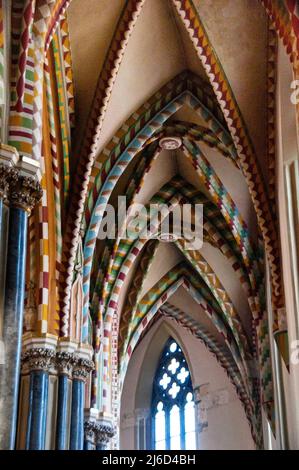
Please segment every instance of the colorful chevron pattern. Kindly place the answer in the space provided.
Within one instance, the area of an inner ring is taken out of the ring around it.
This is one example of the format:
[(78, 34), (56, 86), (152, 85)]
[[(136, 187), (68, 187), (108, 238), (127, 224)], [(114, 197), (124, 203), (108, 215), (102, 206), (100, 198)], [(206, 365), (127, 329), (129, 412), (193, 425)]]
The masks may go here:
[[(191, 74), (183, 73), (167, 84), (137, 110), (122, 126), (103, 150), (97, 156), (97, 144), (112, 91), (129, 39), (146, 0), (129, 0), (119, 21), (99, 79), (76, 173), (74, 196), (70, 197), (70, 175), (71, 129), (74, 125), (75, 111), (71, 53), (66, 13), (70, 0), (14, 0), (12, 11), (12, 45), (11, 102), (9, 126), (9, 143), (17, 148), (20, 153), (41, 160), (43, 196), (40, 206), (30, 219), (29, 226), (30, 245), (27, 280), (38, 288), (37, 330), (41, 333), (51, 332), (61, 336), (69, 335), (69, 318), (70, 296), (80, 231), (84, 233), (84, 283), (83, 342), (91, 339), (89, 308), (96, 327), (94, 348), (104, 356), (104, 386), (100, 386), (101, 375), (94, 376), (93, 399), (97, 401), (100, 395), (107, 397), (109, 382), (115, 393), (117, 386), (116, 362), (118, 354), (124, 353), (124, 370), (142, 333), (161, 307), (163, 314), (172, 316), (198, 335), (219, 358), (220, 363), (225, 363), (245, 404), (246, 412), (254, 428), (252, 393), (246, 361), (252, 354), (237, 314), (220, 281), (198, 252), (183, 253), (194, 268), (192, 281), (184, 274), (172, 275), (145, 298), (140, 298), (143, 283), (152, 261), (152, 254), (156, 249), (156, 243), (139, 241), (134, 245), (124, 241), (107, 246), (101, 260), (97, 259), (96, 240), (104, 209), (121, 174), (135, 157), (142, 157), (127, 190), (128, 197), (133, 200), (142, 186), (153, 161), (159, 155), (158, 142), (162, 136), (173, 135), (182, 137), (184, 152), (211, 196), (211, 200), (205, 199), (205, 239), (214, 244), (231, 262), (248, 297), (257, 333), (257, 353), (262, 371), (263, 402), (273, 422), (273, 396), (268, 331), (264, 300), (264, 284), (262, 268), (244, 222), (234, 202), (201, 150), (200, 142), (215, 148), (244, 174), (251, 195), (270, 266), (275, 320), (274, 328), (278, 328), (278, 308), (284, 304), (280, 274), (280, 261), (276, 229), (275, 178), (275, 58), (277, 43), (276, 33), (281, 37), (298, 77), (299, 31), (299, 6), (295, 0), (262, 0), (271, 21), (268, 40), (268, 149), (268, 183), (264, 183), (246, 127), (230, 86), (192, 0), (173, 0), (173, 4), (187, 31), (209, 79), (209, 84)], [(195, 292), (199, 289), (206, 294), (200, 298), (207, 311), (210, 303), (213, 307), (213, 318), (224, 335), (235, 362), (229, 365), (210, 339), (187, 317), (165, 305), (165, 300), (181, 282)], [(137, 257), (141, 258), (136, 277), (130, 289), (127, 306), (119, 320), (120, 342), (115, 339), (117, 302), (124, 280)], [(186, 197), (193, 201), (205, 198), (175, 179), (156, 196), (161, 199)], [(191, 126), (181, 122), (167, 124), (168, 119), (184, 105), (191, 106), (206, 123), (207, 128)], [(4, 96), (3, 2), (0, 0), (0, 114)], [(55, 254), (55, 262), (50, 261), (50, 252)], [(108, 368), (113, 355), (113, 372)]]

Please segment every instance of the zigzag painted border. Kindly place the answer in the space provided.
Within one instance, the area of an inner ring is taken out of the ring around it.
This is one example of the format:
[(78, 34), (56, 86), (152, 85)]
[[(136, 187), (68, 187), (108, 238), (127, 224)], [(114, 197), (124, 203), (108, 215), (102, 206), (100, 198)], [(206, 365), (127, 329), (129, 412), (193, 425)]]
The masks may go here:
[(273, 298), (274, 306), (277, 307), (281, 304), (283, 295), (280, 276), (279, 261), (279, 253), (276, 229), (262, 178), (252, 144), (246, 130), (246, 127), (234, 96), (221, 65), (213, 48), (208, 40), (208, 36), (200, 19), (191, 1), (187, 0), (172, 0), (188, 32), (217, 97), (219, 103), (238, 152), (243, 173), (245, 177), (257, 216), (259, 226), (263, 235), (267, 256), (269, 261), (273, 286)]

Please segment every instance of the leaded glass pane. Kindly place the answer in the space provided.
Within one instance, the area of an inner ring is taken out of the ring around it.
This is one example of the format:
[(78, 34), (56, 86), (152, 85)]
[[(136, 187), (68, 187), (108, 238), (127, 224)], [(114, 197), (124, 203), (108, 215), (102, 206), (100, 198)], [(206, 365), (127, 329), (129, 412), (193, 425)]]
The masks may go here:
[(153, 429), (154, 437), (153, 444), (155, 449), (160, 450), (179, 450), (188, 449), (192, 450), (196, 448), (196, 438), (195, 415), (191, 377), (186, 360), (182, 351), (178, 344), (171, 338), (167, 342), (161, 355), (156, 374), (153, 387), (152, 407), (153, 411)]

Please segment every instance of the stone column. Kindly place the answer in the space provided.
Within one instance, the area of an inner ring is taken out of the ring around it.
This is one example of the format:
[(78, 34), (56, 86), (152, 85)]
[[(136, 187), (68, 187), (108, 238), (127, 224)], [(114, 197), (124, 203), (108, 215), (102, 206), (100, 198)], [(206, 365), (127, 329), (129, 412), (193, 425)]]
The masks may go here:
[(26, 442), (26, 449), (35, 450), (44, 450), (45, 446), (46, 431), (48, 404), (48, 395), (49, 371), (54, 364), (56, 352), (56, 345), (57, 341), (55, 337), (46, 334), (40, 338), (29, 338), (24, 341), (24, 345), (25, 351), (23, 355), (23, 359), (24, 367), (28, 367), (30, 374), (29, 407), (27, 423)]
[(78, 345), (69, 341), (65, 341), (62, 337), (59, 341), (58, 351), (56, 357), (57, 370), (59, 375), (58, 380), (58, 395), (57, 412), (56, 435), (56, 450), (67, 450), (69, 447), (69, 435), (68, 431), (69, 427), (70, 409), (71, 381), (75, 356), (74, 353)]
[(74, 364), (73, 373), (72, 396), (71, 418), (70, 439), (70, 450), (82, 450), (84, 442), (84, 413), (85, 391), (85, 383), (90, 373), (94, 367), (94, 363), (79, 352)]
[(15, 445), (20, 367), (21, 343), (23, 319), (26, 249), (27, 233), (27, 219), (30, 212), (42, 196), (40, 185), (36, 179), (39, 167), (37, 163), (31, 159), (24, 157), (19, 159), (16, 166), (17, 176), (10, 184), (8, 196), (10, 207), (9, 228), (7, 246), (7, 259), (3, 324), (4, 356), (4, 364), (1, 368), (0, 400), (0, 449), (13, 449)]
[(98, 418), (96, 426), (96, 432), (95, 436), (96, 450), (106, 450), (108, 446), (115, 434), (115, 428), (113, 424), (112, 419), (111, 417), (107, 417), (103, 415)]

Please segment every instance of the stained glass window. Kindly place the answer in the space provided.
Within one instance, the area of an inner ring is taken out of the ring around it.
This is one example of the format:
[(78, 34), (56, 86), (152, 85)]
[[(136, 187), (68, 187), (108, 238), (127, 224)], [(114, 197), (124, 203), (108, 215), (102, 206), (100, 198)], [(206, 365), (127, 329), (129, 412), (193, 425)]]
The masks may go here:
[(190, 372), (184, 355), (178, 343), (171, 337), (167, 342), (161, 355), (154, 380), (152, 400), (152, 420), (153, 448), (157, 450), (192, 450), (196, 449), (196, 430), (195, 411), (193, 395), (193, 390)]

